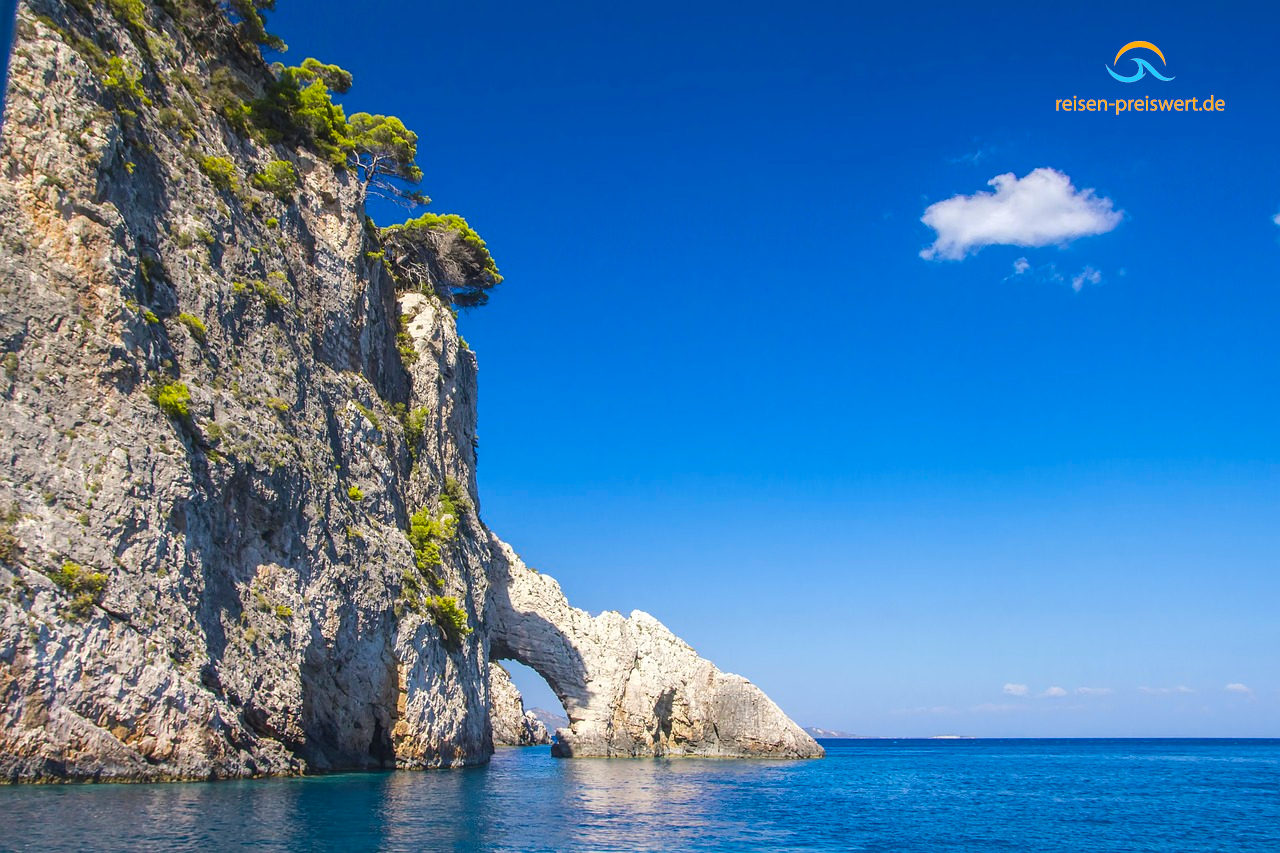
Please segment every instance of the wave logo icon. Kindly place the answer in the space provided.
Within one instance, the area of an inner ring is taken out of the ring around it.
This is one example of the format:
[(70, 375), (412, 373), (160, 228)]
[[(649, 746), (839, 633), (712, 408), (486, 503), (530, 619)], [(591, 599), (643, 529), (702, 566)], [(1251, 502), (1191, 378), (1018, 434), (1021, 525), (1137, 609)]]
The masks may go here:
[[(1132, 83), (1142, 79), (1149, 73), (1157, 79), (1166, 82), (1173, 80), (1172, 76), (1166, 77), (1156, 70), (1146, 59), (1139, 57), (1130, 57), (1138, 67), (1136, 72), (1129, 76), (1120, 75), (1111, 67), (1104, 66), (1110, 75), (1119, 82)], [(1165, 58), (1159, 48), (1153, 43), (1146, 41), (1134, 41), (1127, 44), (1119, 50), (1111, 66), (1114, 66), (1126, 52), (1134, 49), (1145, 48), (1155, 53), (1161, 60), (1162, 64), (1167, 65)]]

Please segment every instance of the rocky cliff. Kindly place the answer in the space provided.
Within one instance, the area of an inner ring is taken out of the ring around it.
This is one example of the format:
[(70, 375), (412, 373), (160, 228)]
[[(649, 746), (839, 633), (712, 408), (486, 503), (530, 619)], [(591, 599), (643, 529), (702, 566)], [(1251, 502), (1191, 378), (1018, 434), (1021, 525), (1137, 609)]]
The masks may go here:
[(790, 719), (757, 687), (741, 676), (723, 673), (646, 612), (633, 611), (629, 618), (611, 610), (594, 617), (570, 605), (554, 578), (527, 568), (507, 545), (495, 539), (491, 564), (489, 630), (494, 657), (519, 659), (542, 674), (563, 705), (571, 725), (557, 731), (553, 753), (560, 756), (608, 756), (631, 757), (651, 755), (725, 757), (749, 755), (800, 758), (822, 754), (822, 748)]
[(458, 336), (451, 296), (478, 240), (447, 217), (425, 223), (433, 235), (415, 268), (363, 214), (369, 185), (311, 129), (307, 145), (286, 134), (249, 131), (246, 104), (279, 84), (243, 31), (207, 0), (25, 0), (20, 4), (0, 148), (0, 779), (213, 779), (357, 768), (455, 766), (486, 761), (492, 750), (490, 660), (511, 656), (544, 674), (568, 710), (565, 754), (821, 755), (821, 749), (746, 680), (720, 673), (649, 616), (588, 615), (570, 608), (551, 579), (531, 572), (480, 522), (475, 482), (476, 358)]

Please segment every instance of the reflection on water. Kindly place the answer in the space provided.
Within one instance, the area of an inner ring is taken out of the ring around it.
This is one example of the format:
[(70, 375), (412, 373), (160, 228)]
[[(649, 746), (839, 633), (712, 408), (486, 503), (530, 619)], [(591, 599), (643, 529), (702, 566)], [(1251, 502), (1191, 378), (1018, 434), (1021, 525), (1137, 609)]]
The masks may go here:
[(1191, 849), (1280, 850), (1280, 741), (1204, 742), (1180, 741), (862, 741), (828, 744), (828, 759), (806, 762), (683, 760), (555, 760), (546, 748), (500, 749), (490, 766), (457, 771), (409, 772), (203, 784), (13, 787), (0, 789), (0, 849), (138, 849), (203, 850), (248, 847), (264, 850), (751, 850)]

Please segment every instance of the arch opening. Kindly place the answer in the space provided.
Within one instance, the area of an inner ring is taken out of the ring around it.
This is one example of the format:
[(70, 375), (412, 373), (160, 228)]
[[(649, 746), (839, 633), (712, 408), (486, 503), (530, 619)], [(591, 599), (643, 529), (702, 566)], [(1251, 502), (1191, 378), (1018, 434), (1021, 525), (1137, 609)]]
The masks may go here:
[(523, 712), (532, 714), (544, 725), (554, 744), (557, 729), (568, 727), (569, 723), (568, 716), (561, 701), (542, 675), (532, 668), (512, 658), (497, 660), (508, 673), (512, 682), (521, 695)]

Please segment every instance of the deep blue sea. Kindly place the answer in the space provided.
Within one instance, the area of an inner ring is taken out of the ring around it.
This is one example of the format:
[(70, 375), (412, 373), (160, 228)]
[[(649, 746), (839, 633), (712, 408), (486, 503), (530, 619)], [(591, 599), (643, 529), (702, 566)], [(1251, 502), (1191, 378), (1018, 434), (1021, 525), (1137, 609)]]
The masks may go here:
[(1280, 740), (826, 740), (827, 759), (807, 762), (700, 760), (555, 760), (546, 748), (500, 749), (488, 767), (464, 770), (341, 775), (303, 779), (156, 785), (15, 786), (0, 788), (0, 848), (8, 850), (220, 850), (244, 848), (279, 851), (446, 850), (562, 851), (566, 850), (1169, 851), (1280, 851)]

